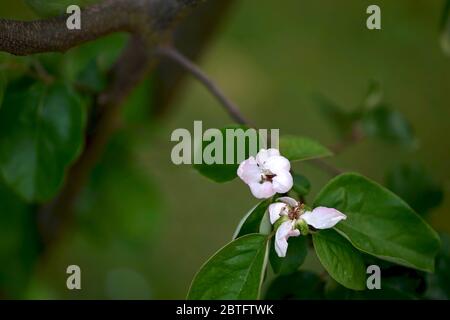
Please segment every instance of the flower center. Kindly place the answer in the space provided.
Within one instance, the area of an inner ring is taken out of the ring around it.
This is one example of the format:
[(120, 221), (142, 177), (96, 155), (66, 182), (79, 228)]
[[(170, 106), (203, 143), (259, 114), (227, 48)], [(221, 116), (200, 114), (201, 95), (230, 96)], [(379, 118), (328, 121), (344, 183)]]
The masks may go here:
[(289, 219), (294, 220), (298, 220), (303, 213), (304, 213), (305, 209), (305, 205), (304, 204), (300, 204), (296, 206), (291, 208), (288, 213), (288, 215)]
[(261, 183), (266, 182), (264, 181), (272, 182), (274, 177), (276, 177), (276, 174), (274, 174), (269, 170), (263, 169), (262, 172), (261, 179)]

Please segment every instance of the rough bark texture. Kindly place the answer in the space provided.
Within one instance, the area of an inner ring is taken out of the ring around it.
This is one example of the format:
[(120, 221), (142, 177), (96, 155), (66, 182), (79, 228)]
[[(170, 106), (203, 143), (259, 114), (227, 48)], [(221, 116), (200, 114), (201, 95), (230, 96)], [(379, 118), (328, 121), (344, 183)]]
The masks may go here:
[(68, 30), (66, 26), (66, 16), (62, 16), (44, 20), (28, 21), (30, 22), (0, 19), (0, 51), (8, 52), (17, 55), (26, 55), (45, 52), (63, 52), (71, 48), (114, 32), (125, 32), (141, 34), (144, 38), (156, 41), (159, 36), (170, 28), (173, 24), (188, 8), (197, 4), (203, 0), (107, 0), (82, 10), (82, 25), (81, 30)]

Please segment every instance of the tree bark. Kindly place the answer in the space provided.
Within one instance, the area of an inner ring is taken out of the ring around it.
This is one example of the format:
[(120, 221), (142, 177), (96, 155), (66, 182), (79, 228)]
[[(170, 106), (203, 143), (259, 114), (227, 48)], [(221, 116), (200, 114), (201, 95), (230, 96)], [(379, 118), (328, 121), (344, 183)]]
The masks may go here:
[(100, 3), (82, 10), (81, 20), (82, 24), (81, 30), (69, 30), (66, 25), (67, 16), (61, 16), (49, 19), (32, 21), (19, 21), (4, 19), (0, 19), (0, 51), (6, 52), (17, 55), (27, 55), (46, 52), (62, 52), (87, 42), (115, 32), (125, 32), (139, 34), (149, 41), (158, 41), (159, 36), (169, 30), (178, 19), (190, 8), (204, 0), (105, 0)]

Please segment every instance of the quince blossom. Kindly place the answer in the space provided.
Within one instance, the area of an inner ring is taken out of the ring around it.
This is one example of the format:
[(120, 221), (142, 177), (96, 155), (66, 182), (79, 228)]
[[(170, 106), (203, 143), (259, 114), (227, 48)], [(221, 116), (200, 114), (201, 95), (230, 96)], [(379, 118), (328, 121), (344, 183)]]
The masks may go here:
[(293, 179), (290, 170), (290, 164), (289, 160), (282, 156), (280, 154), (279, 150), (271, 148), (272, 149), (261, 149), (255, 157), (252, 156), (248, 159), (242, 162), (239, 167), (237, 173), (240, 178), (247, 184), (248, 184), (253, 195), (259, 199), (269, 198), (278, 193), (286, 193), (293, 187)]
[(308, 231), (308, 225), (316, 229), (326, 229), (334, 227), (339, 221), (346, 219), (346, 215), (333, 208), (323, 207), (318, 207), (309, 212), (303, 204), (290, 197), (283, 197), (278, 199), (279, 202), (274, 203), (269, 206), (270, 223), (275, 224), (280, 218), (282, 221), (277, 230), (275, 236), (275, 251), (279, 257), (285, 257), (288, 249), (288, 243), (287, 241), (289, 237), (298, 237), (302, 232), (305, 236)]

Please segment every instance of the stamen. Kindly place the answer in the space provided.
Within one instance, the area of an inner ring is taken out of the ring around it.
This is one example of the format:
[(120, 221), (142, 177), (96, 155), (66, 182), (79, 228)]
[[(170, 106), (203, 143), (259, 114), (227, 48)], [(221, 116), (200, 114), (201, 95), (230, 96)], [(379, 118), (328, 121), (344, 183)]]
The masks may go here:
[(261, 183), (267, 181), (272, 182), (273, 179), (276, 175), (269, 171), (264, 169), (263, 171), (262, 169), (261, 182)]
[(295, 218), (295, 220), (299, 219), (302, 214), (303, 214), (305, 210), (304, 211), (305, 206), (302, 202), (302, 204), (298, 203), (298, 205), (294, 207), (291, 207), (288, 213), (288, 215), (289, 219), (294, 220)]

